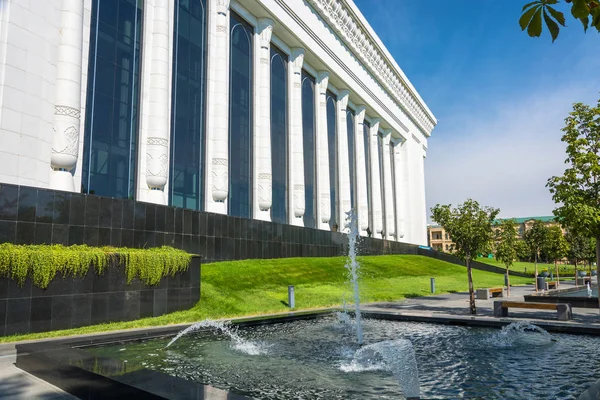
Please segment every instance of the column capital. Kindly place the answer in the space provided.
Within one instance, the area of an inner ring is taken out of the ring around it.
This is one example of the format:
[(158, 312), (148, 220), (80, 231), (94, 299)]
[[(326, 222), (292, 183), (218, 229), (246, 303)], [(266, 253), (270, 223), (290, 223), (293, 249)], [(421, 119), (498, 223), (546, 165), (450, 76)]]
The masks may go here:
[(317, 74), (317, 82), (319, 90), (319, 94), (326, 95), (326, 93), (328, 86), (328, 81), (330, 76), (329, 72), (325, 71), (318, 71)]
[(398, 137), (392, 137), (390, 140), (393, 145), (402, 144), (406, 142), (406, 139), (404, 137), (400, 136)]
[(342, 111), (346, 111), (349, 99), (350, 90), (340, 90), (338, 94), (338, 104), (339, 104)]
[(299, 74), (301, 73), (301, 68), (302, 70), (304, 56), (305, 52), (303, 48), (292, 48), (291, 51), (291, 60), (293, 67), (293, 72)]
[(355, 121), (359, 124), (363, 124), (366, 113), (366, 107), (363, 105), (357, 105), (355, 111)]
[(258, 21), (257, 33), (258, 32), (260, 36), (260, 44), (262, 48), (269, 49), (271, 40), (272, 32), (274, 25), (274, 21), (268, 18), (260, 18)]
[(379, 131), (379, 127), (381, 122), (381, 119), (379, 118), (372, 118), (371, 121), (371, 131), (373, 136), (375, 136), (377, 135)]
[(216, 7), (217, 13), (226, 16), (228, 15), (230, 6), (230, 0), (216, 0)]

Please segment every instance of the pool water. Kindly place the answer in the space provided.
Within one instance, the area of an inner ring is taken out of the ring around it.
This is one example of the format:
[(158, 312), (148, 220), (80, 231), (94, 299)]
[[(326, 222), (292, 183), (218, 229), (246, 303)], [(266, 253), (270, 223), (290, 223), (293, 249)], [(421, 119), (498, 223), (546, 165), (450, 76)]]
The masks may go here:
[(363, 349), (373, 345), (378, 351), (366, 355), (357, 344), (352, 325), (336, 318), (324, 318), (238, 329), (236, 335), (240, 340), (231, 341), (231, 337), (215, 329), (187, 334), (165, 349), (172, 337), (117, 343), (84, 349), (96, 355), (120, 360), (130, 366), (141, 366), (171, 375), (262, 399), (402, 399), (405, 374), (399, 373), (398, 366), (410, 368), (409, 349), (404, 346), (409, 340), (414, 349), (420, 394), (425, 399), (575, 399), (600, 377), (600, 338), (562, 334), (550, 334), (520, 325), (507, 330), (503, 330), (368, 319), (363, 321), (364, 337)]

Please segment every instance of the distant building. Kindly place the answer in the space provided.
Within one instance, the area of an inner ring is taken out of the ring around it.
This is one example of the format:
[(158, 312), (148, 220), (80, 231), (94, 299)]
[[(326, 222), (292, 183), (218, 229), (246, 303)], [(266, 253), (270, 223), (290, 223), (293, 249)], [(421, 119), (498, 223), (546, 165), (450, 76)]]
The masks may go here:
[[(439, 225), (428, 225), (428, 245), (435, 250), (452, 253), (454, 252), (454, 244), (445, 229)], [(532, 227), (534, 221), (538, 220), (543, 222), (547, 226), (559, 225), (554, 216), (532, 216), (534, 217), (504, 218), (514, 220), (516, 226), (519, 239), (522, 239), (525, 232)], [(498, 219), (494, 221), (498, 225), (503, 219)], [(563, 235), (566, 231), (563, 229)]]

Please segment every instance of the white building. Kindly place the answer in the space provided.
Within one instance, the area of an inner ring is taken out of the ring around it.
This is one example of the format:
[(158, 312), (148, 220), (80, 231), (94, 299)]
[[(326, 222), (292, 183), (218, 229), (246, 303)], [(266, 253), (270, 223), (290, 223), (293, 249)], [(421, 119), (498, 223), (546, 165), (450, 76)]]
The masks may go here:
[(357, 209), (361, 234), (416, 244), (427, 244), (423, 162), (435, 118), (352, 0), (92, 0), (1, 0), (0, 11), (0, 182), (123, 198), (335, 231), (349, 208)]

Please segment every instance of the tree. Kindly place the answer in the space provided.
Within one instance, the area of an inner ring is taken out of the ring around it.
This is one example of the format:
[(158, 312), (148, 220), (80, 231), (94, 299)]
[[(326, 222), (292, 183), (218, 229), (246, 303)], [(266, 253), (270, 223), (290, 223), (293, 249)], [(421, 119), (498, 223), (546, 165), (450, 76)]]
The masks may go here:
[(582, 235), (577, 233), (570, 228), (567, 233), (565, 238), (569, 245), (569, 250), (567, 254), (568, 259), (574, 264), (575, 268), (575, 272), (576, 286), (577, 284), (577, 267), (579, 263), (585, 261), (587, 257), (588, 253), (589, 239)]
[(544, 243), (544, 252), (547, 254), (548, 258), (554, 262), (556, 274), (556, 279), (559, 283), (558, 260), (562, 260), (565, 256), (566, 257), (569, 249), (569, 245), (563, 234), (562, 230), (559, 225), (555, 225), (548, 228), (547, 233), (546, 239)]
[(493, 237), (492, 224), (499, 211), (500, 210), (488, 207), (481, 208), (478, 202), (468, 198), (463, 204), (459, 204), (457, 208), (452, 208), (451, 205), (442, 205), (438, 204), (431, 209), (432, 213), (432, 219), (441, 225), (452, 238), (455, 245), (456, 255), (464, 260), (467, 268), (470, 302), (470, 310), (471, 314), (476, 314), (476, 310), (471, 265), (471, 260), (476, 259), (477, 255), (486, 253), (489, 249)]
[[(519, 22), (522, 30), (527, 29), (527, 32), (530, 37), (540, 37), (543, 30), (542, 18), (554, 42), (558, 36), (560, 31), (560, 25), (566, 28), (566, 21), (564, 13), (558, 10), (555, 6), (564, 4), (561, 0), (536, 0), (523, 6), (522, 13)], [(570, 4), (570, 13), (572, 17), (581, 22), (586, 33), (590, 25), (600, 32), (600, 0), (565, 0), (565, 3)]]
[(538, 272), (538, 265), (537, 265), (540, 255), (540, 253), (544, 245), (544, 242), (546, 238), (548, 229), (541, 220), (535, 220), (531, 228), (526, 231), (524, 235), (524, 239), (529, 247), (535, 258), (535, 272), (534, 270), (536, 292), (539, 290), (537, 282)]
[(571, 227), (577, 232), (586, 237), (596, 239), (596, 254), (597, 278), (600, 285), (600, 99), (595, 108), (579, 103), (574, 104), (573, 110), (565, 120), (566, 125), (562, 130), (564, 134), (561, 140), (567, 144), (565, 163), (567, 167), (563, 175), (551, 177), (546, 184), (553, 196), (553, 200), (559, 205), (553, 212), (563, 226)]
[(496, 232), (496, 251), (495, 255), (496, 259), (504, 264), (506, 268), (507, 286), (507, 295), (510, 296), (510, 287), (509, 268), (512, 266), (513, 262), (517, 256), (517, 232), (514, 220), (510, 219), (503, 219), (499, 225), (499, 229)]
[(531, 257), (531, 251), (525, 240), (521, 239), (518, 239), (515, 245), (516, 247), (517, 257), (519, 260), (523, 260), (530, 261)]

